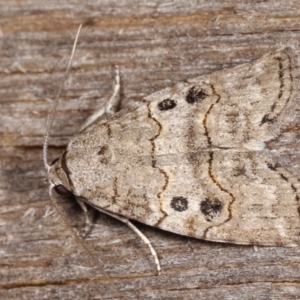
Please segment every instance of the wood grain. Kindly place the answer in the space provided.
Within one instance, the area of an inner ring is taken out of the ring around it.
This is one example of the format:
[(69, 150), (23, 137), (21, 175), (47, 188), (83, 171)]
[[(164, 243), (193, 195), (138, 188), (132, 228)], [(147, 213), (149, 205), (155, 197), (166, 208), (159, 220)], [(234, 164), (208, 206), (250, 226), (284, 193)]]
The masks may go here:
[[(122, 81), (123, 108), (132, 105), (148, 94), (181, 81), (255, 59), (268, 52), (300, 41), (300, 1), (250, 1), (244, 0), (228, 1), (117, 1), (66, 1), (0, 0), (0, 176), (0, 299), (300, 299), (300, 248), (262, 247), (241, 246), (207, 242), (180, 236), (136, 223), (151, 241), (160, 258), (163, 274), (158, 277), (152, 257), (147, 248), (129, 228), (110, 218), (99, 214), (94, 216), (95, 225), (90, 235), (83, 240), (94, 256), (103, 262), (96, 266), (90, 257), (75, 240), (74, 236), (51, 205), (42, 160), (42, 149), (47, 113), (58, 90), (67, 63), (78, 24), (84, 24), (80, 37), (71, 73), (62, 94), (50, 141), (49, 160), (58, 156), (80, 125), (95, 108), (105, 103), (112, 90), (114, 65), (120, 65)], [(68, 213), (68, 219), (75, 230), (82, 228), (85, 222), (79, 209), (70, 202), (61, 203)], [(295, 152), (299, 151), (295, 141)]]

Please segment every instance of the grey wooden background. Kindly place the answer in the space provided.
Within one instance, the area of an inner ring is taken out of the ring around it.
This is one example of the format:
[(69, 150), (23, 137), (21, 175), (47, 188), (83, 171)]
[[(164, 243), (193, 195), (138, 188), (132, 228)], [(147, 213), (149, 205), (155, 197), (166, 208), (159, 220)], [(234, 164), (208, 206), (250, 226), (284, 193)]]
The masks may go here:
[[(104, 104), (112, 89), (114, 64), (121, 66), (123, 107), (131, 105), (150, 93), (183, 80), (255, 59), (272, 50), (300, 41), (300, 2), (296, 0), (271, 1), (265, 0), (207, 1), (203, 0), (177, 1), (106, 0), (90, 1), (69, 0), (65, 1), (0, 0), (0, 251), (0, 299), (300, 299), (300, 248), (286, 248), (242, 246), (207, 242), (180, 236), (136, 223), (148, 237), (157, 251), (162, 265), (163, 273), (158, 278), (152, 256), (143, 242), (126, 226), (108, 217), (99, 214), (95, 216), (95, 225), (91, 233), (84, 241), (87, 246), (102, 263), (94, 265), (85, 251), (81, 248), (50, 203), (42, 159), (42, 148), (47, 112), (57, 92), (67, 62), (78, 25), (84, 23), (71, 72), (61, 99), (49, 147), (49, 161), (58, 156), (85, 118), (97, 107)], [(73, 227), (79, 229), (85, 224), (80, 210), (70, 203), (63, 203)]]

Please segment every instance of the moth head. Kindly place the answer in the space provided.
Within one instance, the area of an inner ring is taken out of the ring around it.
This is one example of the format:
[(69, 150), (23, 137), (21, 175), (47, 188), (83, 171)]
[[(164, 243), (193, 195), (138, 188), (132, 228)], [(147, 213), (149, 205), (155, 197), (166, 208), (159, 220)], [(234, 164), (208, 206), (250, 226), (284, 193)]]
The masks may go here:
[(72, 195), (73, 194), (71, 190), (70, 182), (69, 181), (68, 176), (63, 167), (62, 161), (62, 157), (54, 159), (48, 168), (48, 180), (50, 185), (49, 190), (50, 196), (56, 195), (62, 197), (68, 197)]

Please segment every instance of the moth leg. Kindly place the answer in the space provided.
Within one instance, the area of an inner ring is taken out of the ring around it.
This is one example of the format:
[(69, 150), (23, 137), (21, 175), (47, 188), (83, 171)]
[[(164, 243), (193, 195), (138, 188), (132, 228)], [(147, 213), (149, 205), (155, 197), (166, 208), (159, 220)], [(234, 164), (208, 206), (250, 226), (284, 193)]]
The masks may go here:
[(118, 111), (119, 106), (121, 101), (120, 93), (120, 89), (121, 85), (120, 84), (120, 80), (119, 67), (115, 65), (115, 79), (113, 93), (106, 105), (105, 107), (102, 107), (94, 112), (85, 122), (80, 128), (79, 132), (83, 131), (85, 129), (93, 123), (99, 118), (103, 116), (105, 113), (112, 114), (113, 114)]
[(121, 85), (120, 84), (120, 78), (119, 67), (117, 66), (115, 66), (115, 77), (114, 88), (113, 93), (106, 106), (106, 112), (110, 114), (113, 114), (117, 112), (121, 101), (120, 90)]
[(143, 241), (149, 248), (151, 253), (154, 258), (158, 273), (159, 276), (160, 274), (161, 268), (159, 260), (156, 252), (148, 238), (135, 226), (126, 218), (113, 213), (107, 211), (100, 208), (96, 206), (92, 206), (99, 211), (104, 213), (124, 223), (136, 233)]
[(159, 260), (156, 252), (148, 238), (135, 226), (126, 218), (118, 218), (119, 220), (123, 222), (137, 234), (149, 248), (151, 253), (154, 258), (157, 269), (158, 275), (160, 275), (160, 273), (161, 269)]
[(82, 201), (76, 197), (77, 202), (80, 206), (84, 213), (85, 217), (85, 225), (86, 223), (85, 230), (85, 234), (88, 234), (89, 233), (91, 229), (91, 224), (92, 226), (88, 213), (87, 205)]

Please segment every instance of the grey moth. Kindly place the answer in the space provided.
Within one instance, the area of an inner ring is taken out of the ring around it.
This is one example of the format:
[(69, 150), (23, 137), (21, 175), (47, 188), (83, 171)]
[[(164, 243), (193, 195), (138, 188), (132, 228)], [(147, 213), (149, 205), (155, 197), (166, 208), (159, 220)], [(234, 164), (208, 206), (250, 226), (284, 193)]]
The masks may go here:
[(140, 106), (126, 113), (118, 114), (103, 121), (98, 118), (104, 111), (114, 115), (119, 99), (119, 76), (117, 71), (114, 94), (105, 109), (97, 111), (71, 140), (59, 159), (47, 168), (51, 195), (72, 193), (85, 211), (87, 205), (118, 219), (130, 226), (148, 245), (155, 258), (158, 270), (160, 266), (155, 252), (147, 238), (131, 223), (131, 219), (178, 234), (210, 241), (240, 244), (293, 246), (299, 244), (299, 179), (296, 173), (280, 164), (281, 149), (275, 146), (283, 130), (293, 118), (293, 109), (297, 101), (293, 81), (297, 71), (293, 68), (296, 58), (290, 48), (267, 54), (254, 62), (219, 71), (168, 87), (145, 98)]

